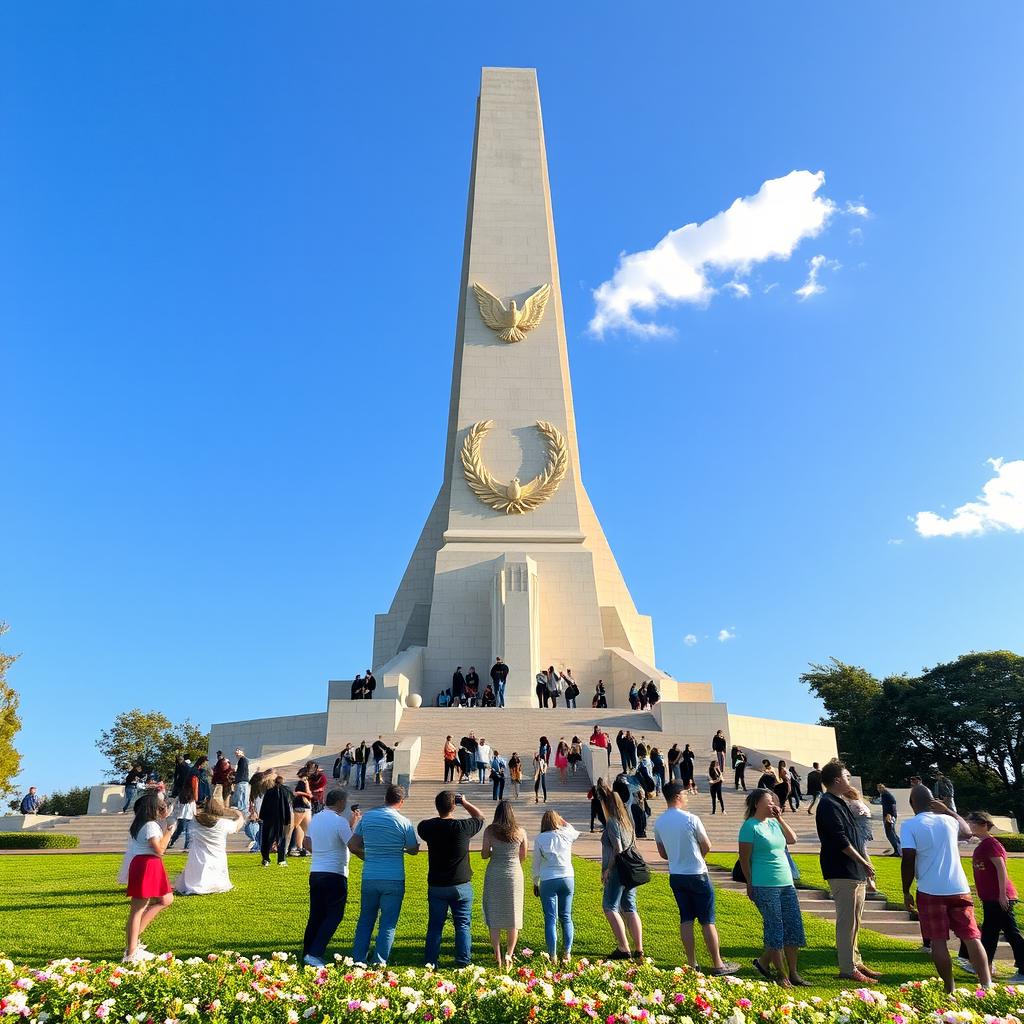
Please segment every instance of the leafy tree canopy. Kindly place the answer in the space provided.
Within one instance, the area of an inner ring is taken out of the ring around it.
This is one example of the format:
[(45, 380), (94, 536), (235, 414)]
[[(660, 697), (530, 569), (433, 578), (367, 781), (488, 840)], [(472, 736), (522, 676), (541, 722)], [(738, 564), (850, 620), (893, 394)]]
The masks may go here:
[(118, 714), (109, 730), (103, 730), (96, 746), (110, 762), (110, 777), (119, 781), (136, 763), (148, 772), (154, 771), (164, 780), (172, 779), (175, 754), (182, 753), (194, 760), (207, 752), (209, 735), (189, 720), (174, 725), (166, 715), (156, 711), (146, 711), (137, 708)]
[[(19, 698), (17, 693), (7, 682), (5, 677), (7, 669), (17, 660), (18, 655), (9, 655), (0, 650), (0, 797), (13, 792), (12, 780), (17, 776), (20, 765), (20, 756), (13, 743), (14, 737), (21, 727), (21, 722), (18, 714)], [(8, 631), (9, 627), (6, 622), (0, 620), (0, 638)]]
[(835, 727), (841, 758), (864, 779), (866, 787), (873, 790), (877, 782), (904, 786), (912, 773), (927, 779), (936, 767), (955, 780), (959, 806), (1012, 814), (1024, 822), (1024, 657), (1008, 651), (972, 652), (923, 672), (919, 677), (891, 676), (881, 681), (862, 668), (831, 659), (827, 665), (813, 664), (800, 678), (823, 703), (826, 713), (820, 724)]

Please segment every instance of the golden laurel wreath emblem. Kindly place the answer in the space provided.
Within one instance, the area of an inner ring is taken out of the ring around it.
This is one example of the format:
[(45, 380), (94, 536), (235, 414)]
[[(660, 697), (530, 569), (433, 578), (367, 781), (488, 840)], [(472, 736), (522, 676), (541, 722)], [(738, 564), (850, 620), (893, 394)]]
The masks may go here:
[(536, 509), (554, 494), (567, 472), (569, 461), (568, 447), (564, 436), (556, 427), (546, 421), (538, 421), (536, 426), (547, 442), (549, 460), (544, 472), (525, 484), (521, 484), (518, 477), (513, 477), (509, 484), (505, 485), (496, 480), (484, 465), (482, 454), (483, 438), (494, 425), (492, 420), (478, 421), (469, 429), (461, 449), (461, 456), (465, 477), (470, 488), (481, 501), (497, 511), (503, 511), (507, 514), (521, 514)]

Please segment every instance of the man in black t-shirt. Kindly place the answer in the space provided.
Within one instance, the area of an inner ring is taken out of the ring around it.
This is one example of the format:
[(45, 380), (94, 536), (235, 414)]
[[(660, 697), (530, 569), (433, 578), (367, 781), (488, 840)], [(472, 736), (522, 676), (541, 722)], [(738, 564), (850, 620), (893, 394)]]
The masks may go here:
[[(425, 965), (438, 966), (442, 933), (450, 909), (455, 931), (455, 961), (457, 968), (469, 965), (471, 957), (471, 916), (473, 901), (472, 871), (469, 860), (469, 843), (483, 829), (484, 821), (481, 811), (460, 794), (444, 789), (434, 798), (439, 817), (422, 820), (416, 830), (428, 848), (428, 920), (424, 958)], [(457, 805), (463, 806), (470, 817), (466, 819), (454, 819), (454, 810)]]
[(386, 763), (388, 748), (380, 735), (377, 740), (372, 743), (371, 748), (374, 764), (374, 780), (376, 784), (381, 784), (383, 780), (383, 770)]
[(896, 824), (898, 816), (897, 802), (894, 796), (882, 783), (878, 783), (877, 788), (880, 798), (885, 834), (892, 847), (892, 850), (888, 856), (902, 857), (901, 844), (896, 829)]

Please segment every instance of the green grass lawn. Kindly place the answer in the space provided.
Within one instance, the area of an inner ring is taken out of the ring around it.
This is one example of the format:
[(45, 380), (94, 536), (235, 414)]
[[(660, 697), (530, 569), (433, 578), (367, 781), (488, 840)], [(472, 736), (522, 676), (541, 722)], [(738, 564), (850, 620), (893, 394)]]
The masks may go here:
[[(0, 950), (15, 960), (35, 964), (66, 956), (106, 959), (121, 957), (127, 901), (115, 881), (121, 855), (0, 856)], [(234, 892), (215, 896), (181, 897), (158, 918), (145, 937), (151, 948), (188, 957), (229, 948), (246, 955), (299, 950), (307, 908), (308, 860), (291, 860), (287, 869), (261, 868), (258, 857), (236, 854), (230, 856)], [(645, 928), (645, 950), (660, 966), (671, 967), (682, 963), (677, 910), (665, 874), (658, 874), (640, 890), (639, 905)], [(615, 947), (600, 908), (600, 872), (598, 864), (577, 859), (574, 914), (576, 954), (601, 957)], [(761, 920), (745, 896), (718, 891), (718, 924), (725, 956), (741, 963), (743, 975), (752, 976), (751, 959), (761, 951)], [(421, 965), (426, 923), (426, 856), (407, 859), (407, 891), (392, 961), (396, 964)], [(867, 961), (885, 973), (885, 984), (929, 975), (931, 963), (912, 945), (869, 932), (862, 934), (861, 948)], [(834, 930), (829, 923), (808, 915), (805, 919), (808, 943), (801, 960), (804, 973), (822, 993), (839, 988), (835, 963)], [(354, 865), (347, 913), (330, 952), (350, 954), (359, 898), (359, 867)], [(544, 949), (542, 914), (528, 887), (520, 948)], [(478, 897), (474, 915), (474, 961), (483, 964), (492, 962)], [(449, 923), (442, 952), (442, 967), (452, 964), (451, 927)], [(171, 879), (184, 863), (183, 853), (166, 858)], [(475, 882), (480, 893), (484, 865), (474, 854)]]

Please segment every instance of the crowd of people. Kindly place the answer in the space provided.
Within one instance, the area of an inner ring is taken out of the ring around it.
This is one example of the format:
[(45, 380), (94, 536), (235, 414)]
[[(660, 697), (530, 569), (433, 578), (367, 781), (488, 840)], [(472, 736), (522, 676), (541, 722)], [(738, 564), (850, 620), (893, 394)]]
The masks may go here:
[[(524, 867), (529, 856), (533, 895), (541, 903), (546, 949), (551, 959), (569, 959), (574, 949), (574, 845), (581, 833), (554, 809), (546, 809), (533, 843), (515, 817), (525, 760), (516, 751), (507, 757), (471, 732), (457, 743), (448, 735), (443, 754), (445, 787), (434, 798), (437, 815), (414, 824), (402, 814), (405, 789), (385, 781), (388, 744), (347, 744), (334, 765), (334, 789), (315, 760), (302, 767), (292, 788), (275, 769), (250, 774), (244, 751), (238, 748), (234, 764), (219, 751), (211, 771), (206, 758), (178, 761), (170, 797), (134, 771), (133, 820), (120, 878), (131, 900), (126, 930), (125, 959), (149, 959), (141, 935), (177, 894), (228, 892), (227, 838), (243, 827), (267, 867), (274, 853), (283, 867), (290, 856), (310, 856), (310, 911), (303, 942), (304, 963), (320, 967), (346, 909), (350, 855), (363, 861), (360, 903), (351, 956), (360, 963), (388, 963), (405, 895), (405, 857), (427, 849), (427, 922), (423, 963), (438, 965), (446, 919), (453, 918), (455, 965), (469, 964), (474, 901), (469, 846), (479, 834), (484, 870), (481, 907), (496, 964), (503, 970), (515, 959), (526, 895)], [(614, 944), (609, 959), (644, 958), (643, 925), (635, 896), (651, 875), (637, 841), (652, 838), (659, 857), (668, 862), (668, 881), (679, 912), (680, 937), (688, 965), (698, 967), (694, 928), (701, 926), (710, 974), (733, 974), (739, 967), (723, 958), (715, 923), (715, 891), (704, 860), (711, 847), (703, 822), (687, 805), (696, 791), (693, 750), (674, 744), (663, 756), (659, 748), (624, 728), (615, 739), (622, 770), (611, 775), (611, 737), (596, 725), (588, 741), (594, 753), (605, 748), (609, 772), (591, 787), (591, 832), (600, 827), (602, 910)], [(951, 782), (939, 773), (932, 791), (913, 776), (910, 800), (914, 815), (897, 830), (897, 801), (884, 785), (877, 786), (886, 835), (900, 861), (906, 907), (918, 917), (923, 940), (948, 991), (953, 987), (953, 961), (947, 945), (950, 933), (961, 942), (957, 962), (989, 986), (998, 939), (1004, 934), (1016, 958), (1015, 984), (1024, 982), (1024, 942), (1014, 918), (1016, 892), (1006, 870), (1006, 851), (992, 833), (994, 820), (982, 810), (960, 817)], [(802, 805), (801, 779), (786, 762), (763, 761), (756, 787), (746, 790), (744, 750), (731, 747), (735, 789), (745, 791), (733, 878), (742, 883), (762, 922), (763, 948), (752, 969), (783, 986), (806, 986), (798, 961), (806, 941), (796, 886), (799, 873), (788, 849), (798, 838), (787, 817)], [(810, 769), (806, 788), (820, 846), (819, 863), (836, 908), (836, 952), (840, 977), (867, 986), (881, 977), (861, 956), (858, 940), (867, 893), (874, 888), (875, 871), (869, 853), (870, 811), (841, 760)], [(566, 782), (583, 758), (580, 736), (552, 743), (544, 735), (526, 761), (533, 778), (534, 802), (546, 802), (549, 766)], [(364, 812), (349, 800), (349, 782), (362, 791), (370, 765), (384, 792), (383, 806)], [(721, 793), (726, 751), (722, 749), (714, 736), (708, 774), (713, 813), (724, 810)], [(980, 929), (957, 843), (972, 837), (979, 840), (973, 859), (975, 885), (984, 910)], [(181, 836), (189, 857), (171, 886), (162, 859)], [(490, 785), (494, 809), (491, 822), (458, 786)], [(652, 801), (660, 795), (666, 804), (648, 837)]]

